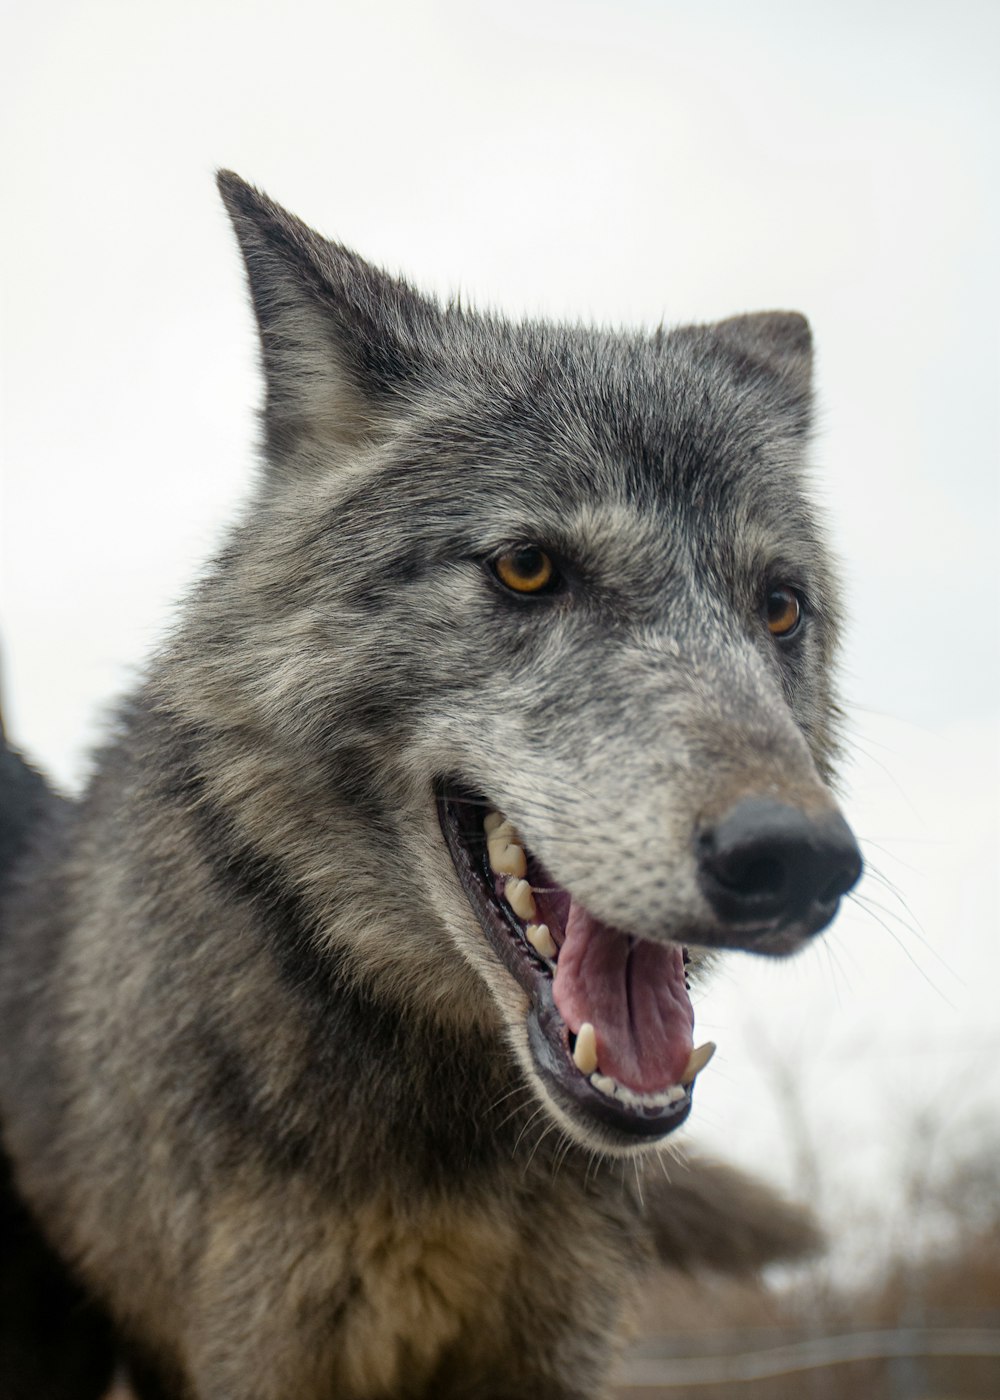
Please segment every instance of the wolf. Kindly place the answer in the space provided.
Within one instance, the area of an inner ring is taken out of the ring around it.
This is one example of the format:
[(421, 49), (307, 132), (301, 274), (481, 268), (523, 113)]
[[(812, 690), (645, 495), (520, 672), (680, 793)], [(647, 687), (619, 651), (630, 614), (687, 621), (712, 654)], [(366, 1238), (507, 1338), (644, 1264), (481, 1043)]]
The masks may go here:
[(252, 502), (118, 717), (80, 802), (41, 804), (24, 821), (3, 896), (0, 948), (0, 1118), (19, 1209), (96, 1311), (95, 1357), (74, 1395), (99, 1395), (111, 1328), (143, 1400), (375, 1400), (390, 1397), (564, 1400), (602, 1395), (649, 1263), (741, 1269), (812, 1246), (812, 1227), (771, 1192), (723, 1166), (671, 1151), (713, 1047), (696, 1044), (689, 984), (729, 949), (786, 957), (826, 927), (862, 869), (857, 844), (836, 803), (838, 584), (806, 486), (811, 406), (811, 331), (800, 314), (773, 311), (650, 333), (513, 321), (432, 300), (312, 230), (232, 173), (218, 181), (239, 242), (259, 331), (265, 385), (262, 467)]

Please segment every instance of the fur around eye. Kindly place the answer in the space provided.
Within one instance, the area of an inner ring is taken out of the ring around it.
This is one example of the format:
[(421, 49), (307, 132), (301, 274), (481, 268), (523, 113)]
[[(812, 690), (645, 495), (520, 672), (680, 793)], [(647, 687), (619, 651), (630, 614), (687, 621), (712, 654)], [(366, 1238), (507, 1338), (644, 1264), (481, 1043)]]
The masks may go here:
[(788, 639), (799, 630), (803, 614), (803, 609), (800, 595), (788, 585), (781, 584), (770, 588), (765, 599), (764, 612), (766, 622), (771, 635), (781, 640)]
[(506, 551), (492, 561), (492, 569), (499, 581), (509, 590), (524, 595), (535, 595), (550, 591), (558, 579), (558, 573), (550, 556), (538, 546), (525, 544)]

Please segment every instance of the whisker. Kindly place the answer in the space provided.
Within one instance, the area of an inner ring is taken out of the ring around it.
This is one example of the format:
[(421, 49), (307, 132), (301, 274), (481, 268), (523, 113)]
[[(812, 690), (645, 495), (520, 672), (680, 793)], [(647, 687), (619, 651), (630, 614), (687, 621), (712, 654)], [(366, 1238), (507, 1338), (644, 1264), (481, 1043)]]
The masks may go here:
[[(496, 1126), (496, 1132), (502, 1129), (509, 1122), (513, 1121), (524, 1109), (526, 1104), (532, 1100), (534, 1096), (530, 1086), (522, 1086), (522, 1097), (504, 1117), (500, 1121)], [(510, 1098), (512, 1095), (505, 1095), (504, 1098)]]
[(636, 1189), (641, 1209), (645, 1210), (645, 1204), (642, 1189), (642, 1184), (639, 1167), (638, 1159), (634, 1158), (633, 1163), (635, 1173), (636, 1185)]
[(847, 896), (881, 926), (890, 936), (921, 976), (952, 1010), (958, 1009), (952, 1001), (935, 983), (906, 946), (905, 942), (901, 939), (889, 923), (878, 914), (869, 902), (853, 893)]
[(895, 920), (901, 926), (940, 964), (941, 968), (945, 971), (964, 987), (968, 985), (967, 981), (950, 965), (948, 961), (936, 948), (896, 890), (888, 886), (889, 891), (899, 898), (908, 917), (902, 915), (869, 896), (854, 892), (849, 896), (861, 908), (870, 913), (877, 910), (887, 918)]
[[(887, 858), (895, 861), (910, 873), (919, 873), (917, 867), (903, 860), (893, 848), (897, 840), (906, 838), (890, 838), (892, 845), (874, 839), (859, 832), (858, 837), (865, 849), (878, 851)], [(870, 873), (875, 870), (870, 861), (866, 861), (866, 871)]]
[[(538, 1117), (546, 1112), (544, 1105), (539, 1105), (536, 1109), (534, 1113), (529, 1116), (522, 1128), (514, 1145), (513, 1154), (516, 1156), (524, 1135), (534, 1123)], [(538, 1143), (537, 1141), (531, 1155), (534, 1156), (534, 1150), (537, 1150)], [(530, 1164), (531, 1157), (529, 1157), (526, 1167)]]
[(876, 867), (869, 866), (868, 873), (880, 887), (895, 898), (904, 911), (911, 922), (910, 931), (934, 953), (942, 962), (944, 966), (948, 965), (930, 942), (926, 930), (895, 883)]
[(588, 1161), (584, 1177), (584, 1191), (586, 1192), (590, 1182), (591, 1174), (599, 1168), (602, 1159), (602, 1155), (597, 1149), (591, 1148), (588, 1151)]
[[(889, 780), (892, 785), (911, 813), (919, 819), (920, 813), (889, 766), (881, 761), (866, 745), (865, 741), (852, 737), (852, 746), (870, 762), (881, 770)], [(878, 745), (888, 752), (893, 752), (888, 745)]]
[[(546, 1126), (544, 1131), (538, 1137), (533, 1148), (527, 1159), (522, 1176), (526, 1177), (527, 1173), (536, 1154), (542, 1144), (551, 1132), (555, 1131), (556, 1126), (554, 1122), (550, 1121)], [(543, 1107), (539, 1112), (546, 1112)]]
[(570, 1134), (564, 1131), (561, 1135), (560, 1142), (557, 1146), (553, 1167), (553, 1179), (555, 1178), (568, 1157), (570, 1150), (575, 1146), (574, 1141)]

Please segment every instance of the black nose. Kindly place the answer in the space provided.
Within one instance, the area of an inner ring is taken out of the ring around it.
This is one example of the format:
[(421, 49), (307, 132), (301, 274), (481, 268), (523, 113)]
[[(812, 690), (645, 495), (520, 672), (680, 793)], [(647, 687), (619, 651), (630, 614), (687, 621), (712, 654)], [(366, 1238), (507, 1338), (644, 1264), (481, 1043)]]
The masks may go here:
[(813, 817), (796, 808), (768, 798), (746, 798), (729, 810), (712, 828), (701, 831), (698, 840), (698, 869), (700, 885), (715, 914), (729, 929), (750, 941), (755, 937), (778, 930), (790, 930), (801, 936), (815, 933), (832, 919), (841, 897), (854, 886), (862, 870), (862, 857), (852, 833), (844, 819), (834, 810)]

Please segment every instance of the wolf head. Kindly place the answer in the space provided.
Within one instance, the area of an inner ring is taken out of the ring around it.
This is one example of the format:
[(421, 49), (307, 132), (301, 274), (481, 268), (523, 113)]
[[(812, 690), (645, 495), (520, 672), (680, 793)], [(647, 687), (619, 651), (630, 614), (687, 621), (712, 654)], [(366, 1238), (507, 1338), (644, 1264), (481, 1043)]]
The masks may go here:
[(837, 743), (831, 673), (837, 630), (836, 582), (801, 479), (810, 419), (810, 330), (800, 315), (772, 312), (650, 335), (507, 321), (437, 304), (315, 233), (233, 175), (219, 182), (239, 238), (260, 330), (266, 384), (264, 476), (250, 516), (193, 610), (183, 704), (243, 756), (226, 769), (224, 800), (314, 909), (325, 939), (411, 1010), (493, 1030), (553, 1116), (585, 1145), (626, 1152), (663, 1137), (687, 1116), (697, 1067), (686, 973), (714, 948), (789, 954), (826, 925), (860, 872), (860, 855), (827, 787)]

